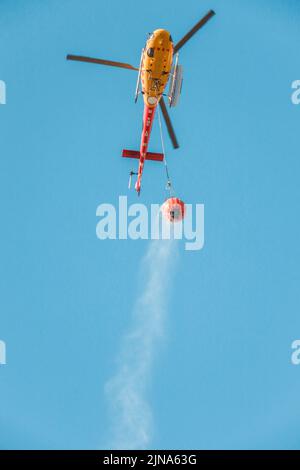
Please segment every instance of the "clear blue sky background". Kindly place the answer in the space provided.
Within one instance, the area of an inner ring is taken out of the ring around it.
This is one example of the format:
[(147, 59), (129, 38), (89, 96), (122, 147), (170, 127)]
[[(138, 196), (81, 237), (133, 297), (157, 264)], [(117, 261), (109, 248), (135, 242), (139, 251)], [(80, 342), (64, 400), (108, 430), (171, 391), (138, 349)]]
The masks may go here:
[[(0, 368), (0, 448), (99, 448), (106, 440), (110, 420), (103, 387), (115, 370), (115, 361), (123, 333), (127, 329), (136, 295), (139, 263), (147, 247), (148, 241), (100, 241), (95, 237), (96, 207), (103, 202), (117, 203), (119, 194), (126, 194), (130, 162), (119, 157), (122, 148), (138, 148), (141, 126), (142, 102), (133, 103), (136, 74), (123, 70), (64, 61), (67, 53), (90, 55), (138, 64), (146, 33), (160, 27), (169, 29), (177, 41), (210, 7), (218, 14), (179, 54), (186, 74), (180, 106), (171, 113), (181, 146), (175, 153), (168, 144), (169, 163), (178, 193), (188, 203), (205, 203), (205, 248), (198, 252), (186, 252), (182, 244), (170, 299), (167, 341), (156, 364), (149, 396), (156, 425), (151, 448), (300, 448), (300, 368), (291, 364), (291, 341), (300, 338), (299, 280), (299, 221), (300, 179), (299, 136), (300, 106), (291, 105), (291, 82), (299, 78), (300, 6), (299, 0), (153, 1), (150, 6), (137, 0), (50, 0), (0, 0), (0, 78), (7, 83), (7, 104), (0, 107), (1, 150), (0, 169), (1, 258), (0, 267), (0, 339), (7, 341), (7, 365)], [(162, 203), (164, 176), (161, 166), (150, 162), (146, 169), (141, 201)], [(156, 124), (151, 151), (160, 151)], [(135, 192), (129, 193), (129, 202), (136, 202)]]

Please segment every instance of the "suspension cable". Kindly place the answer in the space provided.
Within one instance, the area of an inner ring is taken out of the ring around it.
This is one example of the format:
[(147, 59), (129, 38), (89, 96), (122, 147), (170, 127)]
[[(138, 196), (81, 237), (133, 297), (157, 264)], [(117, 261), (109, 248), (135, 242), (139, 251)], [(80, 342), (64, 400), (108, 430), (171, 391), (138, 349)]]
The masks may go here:
[(170, 195), (174, 194), (174, 190), (173, 187), (169, 173), (167, 161), (166, 157), (164, 141), (163, 137), (163, 133), (161, 119), (160, 110), (158, 105), (158, 116), (160, 133), (161, 143), (163, 153), (164, 157), (163, 162), (164, 160), (167, 182), (165, 190), (170, 192)]

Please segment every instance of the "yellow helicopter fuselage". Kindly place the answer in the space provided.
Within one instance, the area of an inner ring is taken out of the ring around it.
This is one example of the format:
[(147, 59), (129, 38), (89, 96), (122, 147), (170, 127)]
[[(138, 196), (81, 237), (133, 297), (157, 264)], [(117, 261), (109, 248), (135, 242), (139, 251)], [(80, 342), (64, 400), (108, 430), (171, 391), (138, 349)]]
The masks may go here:
[(169, 75), (171, 71), (173, 58), (173, 44), (171, 36), (169, 32), (163, 29), (157, 29), (152, 33), (147, 41), (143, 54), (141, 66), (141, 80), (144, 103), (149, 107), (156, 107), (164, 91), (169, 79)]

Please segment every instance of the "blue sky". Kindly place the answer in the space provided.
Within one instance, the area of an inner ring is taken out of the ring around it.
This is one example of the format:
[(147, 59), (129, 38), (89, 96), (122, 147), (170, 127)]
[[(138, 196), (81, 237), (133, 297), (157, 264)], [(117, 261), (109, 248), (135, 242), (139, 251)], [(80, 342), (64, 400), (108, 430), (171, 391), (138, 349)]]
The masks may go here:
[[(184, 68), (184, 85), (180, 104), (171, 114), (181, 147), (176, 153), (167, 145), (168, 160), (178, 195), (190, 203), (205, 203), (205, 247), (199, 252), (186, 252), (182, 244), (172, 281), (166, 342), (159, 351), (147, 396), (156, 423), (151, 448), (211, 449), (216, 448), (300, 448), (300, 368), (291, 364), (291, 342), (300, 338), (299, 291), (300, 238), (299, 210), (300, 188), (299, 129), (300, 107), (291, 104), (291, 82), (299, 78), (300, 3), (296, 0), (239, 0), (186, 2), (153, 0), (151, 8), (138, 1), (62, 0), (0, 0), (0, 79), (7, 83), (7, 104), (0, 107), (1, 138), (0, 181), (1, 237), (0, 272), (0, 338), (7, 343), (7, 366), (0, 366), (0, 447), (4, 449), (27, 448), (100, 448), (107, 439), (110, 420), (104, 386), (116, 369), (116, 358), (139, 290), (140, 262), (149, 245), (147, 241), (100, 241), (95, 236), (97, 206), (103, 202), (117, 203), (119, 195), (128, 194), (129, 202), (137, 202), (134, 191), (128, 193), (127, 186), (130, 163), (118, 157), (123, 148), (138, 148), (141, 127), (142, 101), (135, 105), (133, 99), (136, 77), (133, 72), (64, 61), (67, 53), (81, 54), (138, 64), (146, 33), (161, 27), (170, 30), (176, 42), (211, 7), (218, 15), (181, 51), (180, 58)], [(161, 166), (150, 162), (145, 171), (141, 200), (147, 204), (163, 202), (164, 174)], [(156, 122), (150, 151), (160, 151)]]

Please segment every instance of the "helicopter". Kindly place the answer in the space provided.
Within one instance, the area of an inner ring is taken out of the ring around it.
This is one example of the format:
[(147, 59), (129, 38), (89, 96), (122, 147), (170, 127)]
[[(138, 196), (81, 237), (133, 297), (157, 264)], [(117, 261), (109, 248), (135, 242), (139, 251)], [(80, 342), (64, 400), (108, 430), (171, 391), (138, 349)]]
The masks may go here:
[(175, 107), (178, 103), (183, 81), (183, 72), (182, 67), (179, 63), (179, 56), (178, 51), (190, 40), (192, 36), (208, 22), (216, 13), (211, 9), (185, 36), (175, 44), (170, 33), (164, 29), (158, 29), (148, 34), (148, 38), (145, 46), (142, 50), (139, 67), (135, 67), (127, 63), (70, 54), (66, 55), (67, 60), (86, 62), (121, 68), (138, 72), (135, 94), (135, 103), (141, 93), (143, 97), (144, 105), (142, 132), (139, 151), (124, 149), (121, 157), (139, 159), (138, 172), (130, 171), (130, 182), (133, 175), (137, 176), (135, 188), (139, 196), (141, 189), (141, 183), (145, 160), (164, 161), (164, 153), (158, 153), (148, 152), (148, 148), (151, 134), (152, 126), (156, 110), (159, 104), (174, 150), (180, 147), (170, 118), (164, 98), (166, 86), (169, 82), (169, 89), (167, 95), (169, 107)]

